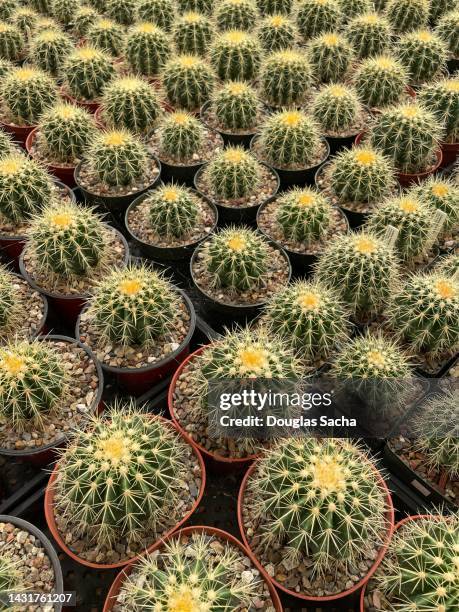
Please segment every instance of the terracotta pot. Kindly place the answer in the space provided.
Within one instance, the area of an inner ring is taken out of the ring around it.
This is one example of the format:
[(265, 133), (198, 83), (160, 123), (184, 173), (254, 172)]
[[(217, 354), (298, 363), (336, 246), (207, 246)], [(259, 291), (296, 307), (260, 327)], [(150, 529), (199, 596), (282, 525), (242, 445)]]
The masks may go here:
[(457, 157), (459, 152), (459, 142), (454, 143), (450, 143), (442, 142), (441, 145), (442, 157), (442, 161), (440, 165), (442, 167), (446, 167), (451, 165), (455, 163)]
[[(138, 560), (143, 554), (143, 552), (132, 558), (123, 560), (113, 564), (105, 564), (90, 562), (80, 557), (69, 548), (62, 538), (57, 528), (54, 516), (54, 486), (57, 476), (57, 468), (54, 467), (45, 491), (44, 508), (47, 525), (56, 542), (63, 552), (76, 562), (87, 567), (100, 570), (121, 568)], [(172, 528), (145, 550), (149, 553), (162, 544), (163, 540), (167, 538), (180, 528), (185, 522), (189, 520), (200, 504), (205, 489), (206, 479), (206, 474), (204, 462), (200, 454), (196, 449), (195, 446), (191, 446), (200, 466), (201, 472), (201, 484), (199, 493), (191, 508), (181, 520)], [(177, 429), (173, 423), (163, 417), (159, 416), (160, 419), (175, 429), (181, 434)]]
[(215, 472), (222, 473), (227, 473), (246, 469), (258, 455), (253, 455), (242, 458), (234, 458), (222, 456), (208, 450), (194, 440), (180, 423), (175, 411), (173, 396), (177, 382), (183, 370), (189, 362), (202, 353), (208, 347), (204, 346), (199, 348), (185, 359), (175, 373), (171, 381), (168, 392), (168, 408), (172, 419), (177, 428), (190, 444), (197, 448), (204, 458), (209, 469)]
[[(207, 526), (193, 526), (184, 528), (165, 538), (154, 546), (150, 552), (157, 550), (163, 547), (165, 543), (182, 535), (187, 536), (193, 533), (208, 533), (228, 542), (241, 550), (247, 556), (249, 556), (246, 549), (241, 542), (229, 533), (218, 528)], [(125, 579), (132, 572), (135, 567), (135, 563), (131, 563), (119, 573), (112, 584), (105, 601), (103, 612), (112, 612), (115, 599), (118, 595)], [(282, 612), (283, 608), (279, 596), (262, 567), (257, 563), (255, 563), (256, 568), (258, 569), (269, 590), (276, 612)]]
[(0, 127), (9, 134), (13, 135), (14, 139), (18, 144), (24, 148), (26, 147), (26, 140), (29, 135), (36, 127), (35, 125), (17, 126), (19, 125), (10, 124), (0, 121)]
[[(74, 180), (74, 174), (75, 166), (62, 166), (48, 163), (45, 166), (49, 172), (59, 179), (63, 183), (72, 189), (76, 184)], [(28, 135), (25, 143), (25, 147), (29, 155), (34, 158), (32, 148), (38, 133), (38, 128), (34, 128)]]
[[(388, 521), (388, 529), (384, 544), (380, 548), (377, 557), (366, 576), (359, 581), (350, 588), (340, 593), (328, 596), (316, 597), (303, 594), (292, 590), (271, 577), (270, 578), (275, 587), (293, 597), (312, 602), (324, 603), (343, 599), (353, 594), (366, 584), (370, 578), (378, 568), (386, 552), (394, 531), (394, 509), (389, 490), (379, 471), (374, 468), (386, 497), (387, 508), (386, 517)], [(256, 461), (248, 470), (243, 479), (239, 492), (237, 506), (238, 525), (242, 536), (242, 540), (252, 560), (256, 560), (259, 565), (260, 562), (253, 552), (247, 538), (243, 521), (242, 510), (244, 496), (248, 480), (257, 467)]]
[(94, 114), (100, 105), (100, 101), (80, 101), (75, 98), (70, 94), (63, 90), (61, 90), (62, 97), (73, 104), (81, 107), (88, 111), (89, 113)]

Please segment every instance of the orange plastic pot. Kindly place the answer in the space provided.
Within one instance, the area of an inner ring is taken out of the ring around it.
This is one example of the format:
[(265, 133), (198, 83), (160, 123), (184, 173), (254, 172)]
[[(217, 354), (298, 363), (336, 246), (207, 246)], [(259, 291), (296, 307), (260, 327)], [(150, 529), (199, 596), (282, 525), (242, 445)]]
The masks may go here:
[[(44, 506), (45, 517), (49, 529), (56, 542), (63, 552), (79, 564), (94, 569), (105, 570), (120, 568), (133, 563), (141, 557), (143, 553), (139, 554), (132, 558), (126, 559), (113, 564), (106, 564), (90, 562), (80, 557), (69, 548), (62, 538), (55, 521), (54, 512), (54, 484), (57, 478), (57, 466), (55, 466), (49, 480), (45, 491)], [(146, 552), (151, 552), (161, 545), (164, 539), (168, 538), (187, 521), (188, 521), (198, 507), (202, 499), (206, 483), (206, 472), (204, 462), (200, 454), (194, 445), (190, 445), (200, 466), (201, 476), (201, 485), (198, 495), (191, 508), (173, 528), (169, 530), (159, 539), (146, 549)], [(162, 421), (175, 429), (183, 437), (184, 437), (174, 424), (164, 417), (158, 416)]]
[[(63, 166), (47, 163), (45, 166), (49, 172), (59, 179), (64, 184), (71, 188), (75, 187), (74, 174), (75, 166)], [(35, 128), (29, 133), (25, 142), (25, 147), (29, 155), (34, 158), (32, 149), (38, 133), (38, 128)]]
[[(381, 487), (385, 494), (387, 506), (386, 516), (388, 523), (388, 528), (384, 543), (381, 547), (376, 558), (367, 575), (350, 588), (342, 592), (327, 596), (316, 597), (297, 592), (290, 589), (270, 576), (270, 579), (275, 587), (293, 597), (306, 601), (320, 603), (330, 602), (346, 598), (362, 588), (368, 581), (377, 569), (382, 561), (392, 537), (394, 529), (394, 509), (391, 496), (387, 486), (379, 471), (375, 468)], [(243, 479), (239, 492), (237, 506), (237, 513), (238, 523), (243, 542), (248, 552), (250, 558), (259, 565), (260, 561), (256, 557), (250, 546), (247, 538), (243, 521), (242, 511), (244, 496), (248, 480), (257, 467), (256, 461), (248, 470)]]
[(241, 458), (235, 458), (227, 457), (211, 452), (195, 441), (189, 434), (181, 424), (175, 411), (174, 400), (174, 393), (177, 381), (187, 364), (202, 353), (208, 346), (203, 346), (196, 350), (185, 359), (175, 373), (171, 381), (168, 392), (168, 408), (172, 419), (177, 428), (186, 440), (192, 445), (197, 448), (204, 458), (208, 469), (221, 474), (244, 470), (259, 456), (253, 455)]
[[(169, 541), (173, 538), (190, 535), (193, 533), (208, 533), (228, 542), (241, 550), (245, 556), (249, 556), (246, 548), (239, 540), (229, 533), (218, 528), (207, 526), (190, 526), (179, 531), (165, 538), (156, 544), (152, 550), (157, 550), (163, 547), (165, 543)], [(126, 577), (130, 575), (135, 566), (134, 561), (120, 572), (113, 583), (109, 591), (104, 605), (103, 612), (112, 612), (115, 601)], [(283, 608), (278, 594), (270, 581), (268, 576), (259, 563), (252, 560), (255, 566), (259, 571), (269, 590), (276, 612), (282, 612)]]

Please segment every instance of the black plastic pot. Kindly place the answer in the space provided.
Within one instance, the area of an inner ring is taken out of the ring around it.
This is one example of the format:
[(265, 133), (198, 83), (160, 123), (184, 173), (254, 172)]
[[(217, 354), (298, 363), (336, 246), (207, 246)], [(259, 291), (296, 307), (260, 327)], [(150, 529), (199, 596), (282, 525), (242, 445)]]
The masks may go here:
[[(60, 594), (64, 592), (63, 576), (60, 562), (57, 554), (49, 539), (45, 535), (45, 534), (32, 524), (22, 519), (15, 516), (4, 515), (0, 515), (0, 523), (10, 523), (34, 536), (39, 540), (51, 562), (54, 574), (55, 582), (55, 587), (53, 593)], [(63, 604), (57, 602), (53, 604), (53, 612), (59, 612), (63, 609)]]
[[(240, 224), (245, 224), (254, 225), (255, 223), (258, 210), (263, 204), (272, 200), (276, 195), (280, 186), (280, 181), (279, 176), (276, 170), (265, 163), (261, 162), (266, 168), (276, 176), (277, 182), (277, 186), (275, 191), (267, 200), (258, 203), (252, 206), (238, 208), (225, 206), (216, 200), (212, 200), (218, 211), (220, 222), (226, 222)], [(204, 165), (195, 175), (194, 184), (196, 191), (203, 197), (208, 198), (198, 187), (198, 182), (202, 172), (206, 169)]]
[(256, 132), (256, 128), (244, 133), (239, 133), (235, 134), (230, 132), (226, 132), (216, 127), (209, 125), (206, 121), (206, 111), (210, 108), (211, 101), (207, 101), (201, 108), (200, 113), (200, 117), (201, 121), (205, 124), (208, 129), (212, 129), (217, 131), (221, 136), (225, 144), (225, 145), (236, 146), (242, 146), (247, 149), (250, 147), (250, 143)]
[[(314, 183), (316, 172), (326, 161), (330, 154), (330, 148), (329, 144), (325, 138), (321, 138), (326, 147), (326, 154), (322, 160), (317, 164), (311, 167), (295, 170), (290, 170), (270, 165), (271, 169), (276, 171), (280, 179), (280, 188), (283, 189), (293, 186), (313, 185)], [(255, 135), (252, 139), (250, 145), (251, 150), (255, 153), (254, 149), (254, 145), (259, 135)]]
[(430, 371), (424, 370), (422, 366), (418, 366), (416, 369), (417, 372), (421, 377), (429, 379), (430, 378), (441, 378), (445, 376), (451, 368), (455, 365), (459, 358), (459, 354), (457, 353), (449, 357), (447, 357), (440, 365), (436, 371)]
[[(163, 261), (179, 261), (189, 259), (197, 245), (208, 237), (208, 233), (194, 242), (186, 245), (173, 247), (162, 247), (144, 242), (137, 237), (131, 230), (128, 223), (128, 219), (130, 212), (138, 206), (149, 194), (143, 194), (131, 203), (126, 212), (125, 217), (125, 226), (130, 238), (139, 248), (143, 256), (147, 258), (156, 259)], [(210, 233), (214, 232), (218, 222), (218, 212), (217, 208), (213, 202), (202, 194), (198, 195), (207, 202), (213, 211), (215, 216), (215, 221)]]
[(195, 174), (203, 166), (205, 162), (200, 162), (189, 166), (185, 165), (179, 165), (175, 166), (167, 163), (161, 159), (161, 179), (165, 182), (175, 181), (175, 182), (192, 186)]
[(329, 145), (330, 149), (330, 156), (338, 152), (343, 149), (351, 148), (353, 146), (356, 136), (360, 132), (356, 132), (356, 133), (350, 136), (336, 137), (325, 135), (325, 137)]

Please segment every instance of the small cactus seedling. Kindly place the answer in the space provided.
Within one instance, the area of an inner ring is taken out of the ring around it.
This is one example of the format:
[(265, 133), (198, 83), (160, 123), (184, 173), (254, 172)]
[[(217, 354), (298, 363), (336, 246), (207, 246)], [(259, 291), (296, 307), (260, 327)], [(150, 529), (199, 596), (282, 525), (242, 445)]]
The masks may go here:
[(437, 82), (425, 84), (419, 93), (419, 99), (420, 103), (433, 112), (441, 122), (445, 130), (444, 140), (448, 142), (455, 143), (459, 141), (459, 78), (441, 79)]
[(283, 337), (290, 342), (300, 357), (311, 361), (327, 358), (337, 346), (349, 338), (350, 326), (347, 310), (341, 302), (334, 291), (317, 281), (308, 281), (300, 280), (273, 295), (266, 305), (263, 322), (273, 334)]
[(377, 589), (393, 609), (404, 610), (414, 610), (420, 604), (426, 610), (434, 610), (440, 612), (446, 612), (454, 608), (459, 597), (457, 581), (457, 562), (459, 522), (458, 514), (416, 517), (404, 524), (396, 530), (380, 568), (375, 577)]
[(338, 82), (344, 78), (351, 64), (353, 57), (353, 49), (342, 34), (336, 32), (329, 32), (321, 35), (311, 40), (308, 46), (308, 55), (315, 77), (322, 82)]
[(249, 152), (240, 147), (228, 147), (214, 157), (209, 163), (205, 170), (212, 191), (215, 195), (217, 199), (234, 200), (246, 197), (256, 192), (260, 185), (261, 177), (261, 168), (259, 163), (253, 155)]
[(96, 9), (90, 6), (83, 5), (78, 7), (75, 13), (73, 23), (73, 28), (75, 33), (80, 37), (85, 36), (89, 29), (100, 17), (100, 16)]
[(212, 39), (214, 26), (210, 18), (202, 14), (195, 12), (187, 12), (180, 16), (175, 22), (173, 30), (173, 39), (179, 53), (187, 53), (195, 55), (205, 55)]
[(23, 34), (17, 25), (1, 22), (0, 25), (0, 57), (14, 62), (20, 60), (23, 55), (24, 55), (26, 42)]
[(181, 14), (191, 11), (198, 12), (204, 14), (211, 15), (214, 10), (214, 0), (177, 0), (178, 9)]
[(199, 108), (209, 99), (214, 87), (215, 77), (213, 70), (206, 61), (196, 56), (190, 55), (181, 55), (168, 61), (164, 68), (162, 76), (162, 83), (168, 99), (171, 104), (177, 107), (193, 111)]
[(279, 167), (308, 167), (319, 150), (321, 144), (319, 128), (316, 121), (301, 111), (292, 111), (288, 110), (278, 112), (271, 115), (260, 129), (259, 144), (260, 153), (268, 162)]
[(136, 137), (126, 130), (119, 130), (97, 133), (92, 140), (87, 150), (86, 159), (89, 166), (95, 173), (102, 184), (114, 187), (129, 186), (146, 174), (149, 155), (146, 146)]
[(169, 157), (180, 162), (192, 160), (194, 155), (200, 152), (206, 137), (206, 132), (204, 127), (200, 121), (191, 114), (181, 111), (166, 114), (158, 130), (160, 154), (164, 154)]
[(324, 237), (332, 222), (332, 208), (328, 200), (319, 192), (309, 187), (303, 188), (295, 188), (285, 193), (277, 200), (276, 215), (277, 222), (283, 231), (285, 238), (291, 238), (296, 241), (303, 242), (307, 244), (320, 240)]
[(258, 461), (256, 471), (248, 482), (248, 490), (255, 501), (253, 512), (256, 523), (260, 549), (267, 551), (276, 548), (286, 564), (305, 561), (312, 567), (314, 574), (334, 574), (339, 567), (358, 564), (367, 557), (370, 551), (380, 547), (383, 536), (387, 531), (385, 494), (374, 462), (366, 452), (354, 443), (338, 439), (315, 439), (308, 436), (277, 441)]
[(79, 5), (79, 1), (71, 0), (51, 0), (51, 13), (54, 18), (59, 22), (65, 26), (68, 26), (73, 23), (74, 16), (77, 9)]
[(359, 121), (361, 124), (363, 117), (363, 110), (355, 90), (349, 87), (342, 85), (331, 84), (321, 89), (318, 93), (313, 102), (312, 113), (318, 123), (322, 128), (324, 134), (345, 134), (350, 131), (356, 133), (358, 130)]
[(269, 55), (264, 62), (261, 69), (261, 73), (259, 78), (261, 95), (263, 99), (268, 105), (276, 107), (293, 107), (302, 103), (307, 92), (312, 82), (312, 72), (311, 67), (304, 53), (293, 50), (282, 50)]
[(157, 94), (147, 81), (142, 79), (128, 76), (115, 79), (105, 87), (101, 101), (103, 119), (110, 127), (126, 129), (138, 134), (143, 134), (151, 130), (157, 121), (162, 111)]
[(212, 108), (215, 113), (219, 125), (225, 130), (232, 131), (250, 130), (255, 127), (261, 111), (261, 104), (256, 91), (251, 86), (244, 82), (230, 82), (226, 83), (218, 90), (214, 94), (211, 101)]
[(122, 590), (123, 606), (132, 612), (140, 612), (154, 608), (178, 610), (186, 606), (191, 610), (217, 610), (226, 611), (250, 608), (256, 599), (260, 581), (255, 579), (245, 583), (238, 578), (240, 574), (240, 556), (230, 544), (214, 538), (213, 542), (219, 545), (218, 559), (209, 555), (213, 544), (208, 535), (195, 532), (185, 542), (179, 537), (167, 542), (158, 557), (147, 554), (136, 567), (136, 579), (130, 578), (123, 582)]
[(73, 164), (82, 157), (84, 152), (95, 132), (96, 128), (93, 117), (83, 109), (65, 102), (59, 102), (51, 107), (41, 116), (39, 124), (39, 146), (46, 156), (54, 161)]
[(440, 123), (432, 112), (417, 103), (406, 103), (383, 111), (377, 116), (370, 130), (370, 140), (373, 146), (379, 149), (387, 156), (392, 159), (397, 170), (407, 173), (423, 171), (435, 160), (435, 154), (442, 136), (442, 128)]
[(252, 30), (257, 20), (258, 13), (256, 4), (254, 0), (223, 0), (216, 8), (215, 19), (220, 30)]
[(221, 34), (215, 39), (210, 49), (210, 58), (218, 77), (224, 80), (250, 80), (254, 79), (260, 66), (261, 58), (261, 47), (257, 39), (250, 34), (241, 30), (232, 30)]
[(105, 0), (104, 4), (105, 12), (109, 18), (124, 26), (132, 25), (136, 18), (136, 11), (137, 5), (136, 0)]
[(376, 13), (366, 13), (353, 18), (348, 24), (346, 28), (346, 35), (357, 57), (361, 59), (376, 55), (383, 54), (388, 47), (391, 39), (391, 28), (387, 20), (382, 16)]
[(130, 67), (135, 72), (150, 77), (157, 75), (163, 67), (170, 56), (171, 48), (169, 38), (166, 32), (153, 23), (147, 22), (141, 22), (134, 25), (128, 32), (126, 43), (126, 58)]
[(446, 177), (436, 176), (431, 176), (425, 181), (412, 189), (413, 194), (422, 201), (433, 209), (438, 209), (447, 215), (442, 229), (446, 231), (456, 229), (459, 224), (459, 187), (453, 180)]
[(389, 0), (386, 6), (385, 11), (386, 16), (394, 32), (399, 34), (419, 29), (425, 26), (428, 20), (430, 0)]
[(28, 245), (33, 254), (38, 266), (44, 273), (68, 277), (73, 276), (89, 276), (93, 270), (102, 264), (107, 250), (105, 245), (106, 239), (106, 233), (99, 217), (90, 209), (70, 203), (51, 203), (32, 219), (28, 233)]
[(342, 18), (341, 10), (338, 3), (333, 0), (301, 0), (298, 6), (296, 17), (299, 32), (303, 39), (307, 40), (316, 36), (322, 33), (334, 31), (340, 26)]
[(440, 37), (434, 33), (427, 30), (418, 30), (401, 36), (398, 44), (397, 53), (400, 60), (406, 67), (410, 75), (411, 83), (416, 84), (420, 84), (429, 81), (438, 76), (445, 64), (447, 56), (447, 48)]
[(293, 5), (293, 0), (257, 0), (257, 5), (261, 14), (265, 16), (268, 15), (279, 14), (286, 15), (290, 15), (292, 11)]
[(172, 185), (168, 184), (161, 187), (150, 192), (145, 201), (148, 204), (149, 210), (148, 214), (151, 228), (159, 235), (168, 238), (181, 238), (189, 233), (196, 226), (196, 222), (198, 218), (199, 210), (196, 197), (191, 190), (183, 186)]
[(87, 43), (90, 45), (103, 51), (114, 57), (121, 56), (124, 48), (124, 28), (114, 20), (100, 17), (89, 26), (85, 34)]
[(400, 61), (390, 56), (384, 55), (370, 57), (362, 61), (355, 75), (355, 86), (362, 102), (370, 108), (380, 108), (399, 103), (407, 87), (409, 79), (408, 73)]
[(175, 3), (171, 0), (138, 0), (137, 5), (137, 16), (139, 21), (154, 23), (159, 27), (167, 31), (171, 30), (175, 17)]
[(67, 35), (57, 30), (42, 30), (33, 37), (30, 44), (29, 59), (35, 63), (40, 68), (55, 77), (59, 75), (61, 71), (66, 58), (74, 47), (71, 38)]
[(30, 429), (31, 425), (38, 429), (43, 429), (48, 417), (58, 411), (67, 391), (67, 387), (70, 382), (62, 363), (62, 357), (48, 342), (35, 341), (14, 341), (0, 348), (0, 420), (9, 423), (15, 430), (20, 432)]
[(453, 58), (459, 58), (459, 8), (445, 14), (440, 20), (435, 30), (436, 33), (446, 46), (449, 53)]
[(50, 106), (56, 102), (57, 98), (57, 90), (53, 79), (43, 71), (35, 68), (26, 66), (27, 67), (16, 68), (7, 73), (2, 82), (3, 88), (2, 97), (7, 115), (12, 122), (19, 125), (36, 125), (41, 114)]
[(135, 267), (130, 266), (119, 270), (115, 270), (96, 284), (93, 296), (89, 303), (88, 314), (92, 327), (96, 330), (101, 342), (110, 342), (124, 346), (150, 347), (172, 330), (177, 323), (181, 298), (173, 285), (156, 271), (146, 266)]
[(18, 152), (13, 152), (0, 158), (0, 215), (12, 223), (19, 224), (26, 222), (32, 214), (44, 207), (54, 195), (54, 185), (51, 178), (42, 167), (33, 160)]
[(64, 73), (69, 93), (78, 100), (82, 100), (93, 101), (99, 98), (104, 88), (111, 80), (115, 74), (113, 63), (109, 55), (95, 47), (85, 46), (77, 49), (69, 55), (64, 65)]
[(454, 353), (459, 348), (459, 281), (457, 272), (451, 276), (435, 270), (430, 273), (412, 275), (408, 280), (392, 297), (387, 310), (388, 323), (396, 335), (408, 343), (410, 350), (418, 354), (425, 353), (429, 357), (438, 355)]
[(348, 305), (358, 320), (380, 312), (397, 284), (399, 265), (393, 248), (398, 232), (393, 228), (393, 235), (385, 236), (381, 238), (372, 233), (366, 232), (355, 233), (336, 237), (325, 249), (317, 264), (316, 273), (318, 279), (337, 291), (344, 303)]
[(159, 534), (166, 519), (173, 512), (183, 494), (183, 482), (186, 478), (186, 444), (172, 427), (158, 416), (140, 411), (132, 402), (125, 405), (117, 403), (101, 416), (91, 418), (85, 429), (78, 430), (72, 442), (63, 452), (56, 468), (55, 500), (56, 510), (65, 519), (74, 523), (80, 537), (112, 549), (121, 538), (126, 538), (131, 545), (141, 542), (147, 533)]
[(259, 22), (257, 32), (259, 40), (264, 50), (268, 52), (294, 47), (297, 37), (297, 30), (295, 22), (287, 16), (280, 14), (273, 14), (266, 17)]

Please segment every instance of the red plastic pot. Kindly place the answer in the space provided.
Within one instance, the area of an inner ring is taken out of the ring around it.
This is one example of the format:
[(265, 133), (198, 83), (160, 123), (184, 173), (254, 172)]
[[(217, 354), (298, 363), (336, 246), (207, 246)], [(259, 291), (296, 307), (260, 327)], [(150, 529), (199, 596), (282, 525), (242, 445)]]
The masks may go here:
[[(45, 516), (48, 527), (56, 542), (63, 552), (76, 562), (87, 567), (100, 570), (120, 568), (133, 563), (141, 557), (143, 553), (131, 558), (112, 564), (93, 563), (80, 557), (69, 548), (62, 538), (57, 528), (54, 516), (54, 486), (57, 476), (57, 470), (55, 466), (45, 490), (44, 507)], [(201, 471), (201, 486), (198, 495), (191, 508), (181, 520), (158, 540), (146, 549), (146, 552), (150, 552), (162, 544), (163, 540), (167, 538), (180, 528), (185, 522), (189, 520), (200, 504), (205, 489), (206, 479), (206, 474), (204, 462), (199, 452), (192, 445), (192, 449), (198, 461)], [(177, 430), (174, 424), (160, 415), (159, 418), (172, 427)]]
[[(189, 354), (189, 345), (195, 329), (196, 323), (196, 314), (192, 303), (188, 296), (183, 292), (178, 290), (183, 298), (187, 307), (190, 318), (190, 324), (188, 332), (186, 336), (178, 348), (165, 358), (150, 365), (138, 368), (131, 368), (111, 366), (101, 363), (103, 370), (115, 376), (120, 386), (130, 394), (136, 396), (141, 395), (167, 376), (172, 374)], [(80, 317), (78, 317), (76, 325), (76, 337), (80, 339)]]
[[(18, 458), (25, 462), (41, 467), (47, 466), (56, 459), (56, 451), (66, 445), (67, 437), (64, 436), (61, 441), (57, 443), (53, 442), (41, 447), (32, 449), (6, 449), (0, 448), (0, 454), (10, 457)], [(89, 347), (75, 339), (67, 336), (57, 335), (43, 336), (38, 337), (38, 341), (54, 342), (65, 341), (71, 344), (75, 344), (84, 349), (87, 354), (93, 362), (95, 366), (99, 383), (98, 390), (91, 407), (94, 414), (98, 414), (103, 410), (104, 404), (102, 397), (104, 386), (104, 379), (102, 369), (97, 359)]]
[[(302, 600), (319, 603), (324, 603), (339, 600), (346, 598), (354, 593), (364, 586), (378, 568), (386, 552), (394, 531), (394, 508), (389, 490), (384, 480), (378, 470), (374, 468), (380, 482), (381, 487), (385, 494), (387, 506), (386, 516), (388, 523), (388, 529), (384, 543), (381, 547), (376, 558), (367, 575), (350, 588), (340, 593), (328, 596), (316, 597), (297, 592), (290, 589), (273, 578), (269, 577), (275, 587), (291, 596)], [(260, 562), (256, 557), (251, 548), (247, 538), (243, 521), (242, 510), (244, 496), (248, 480), (257, 467), (256, 461), (248, 470), (243, 479), (239, 492), (237, 506), (237, 511), (238, 523), (243, 542), (248, 552), (250, 558), (260, 564)]]
[[(155, 551), (163, 547), (165, 543), (173, 539), (183, 536), (187, 536), (193, 533), (208, 533), (228, 542), (241, 550), (245, 556), (249, 556), (247, 550), (239, 540), (229, 533), (218, 528), (207, 526), (191, 526), (182, 529), (169, 536), (164, 538), (153, 547), (150, 552)], [(132, 562), (117, 575), (107, 595), (104, 606), (103, 612), (112, 612), (115, 601), (119, 593), (125, 579), (132, 572), (136, 564)], [(253, 563), (259, 571), (269, 590), (276, 612), (282, 612), (283, 608), (278, 594), (271, 583), (266, 573), (258, 563)]]
[(441, 145), (442, 157), (442, 161), (440, 165), (442, 167), (446, 167), (455, 163), (457, 157), (459, 153), (459, 142), (453, 143), (449, 143), (443, 142)]
[(5, 131), (12, 135), (13, 135), (15, 141), (23, 147), (25, 148), (28, 135), (37, 127), (35, 125), (17, 126), (19, 125), (10, 124), (0, 121), (0, 127)]
[(219, 473), (227, 473), (244, 470), (259, 456), (253, 455), (241, 458), (236, 458), (226, 457), (210, 451), (199, 444), (193, 439), (181, 424), (175, 411), (173, 396), (178, 379), (186, 366), (191, 361), (208, 347), (204, 346), (196, 350), (185, 359), (175, 373), (171, 381), (168, 392), (168, 409), (172, 419), (178, 429), (187, 440), (191, 444), (196, 447), (203, 456), (209, 470)]
[[(71, 188), (75, 187), (74, 174), (75, 166), (63, 166), (47, 163), (46, 167), (48, 171), (59, 179), (64, 184)], [(29, 155), (34, 158), (32, 150), (33, 145), (36, 139), (38, 132), (38, 128), (34, 128), (28, 135), (25, 143), (25, 147)]]

